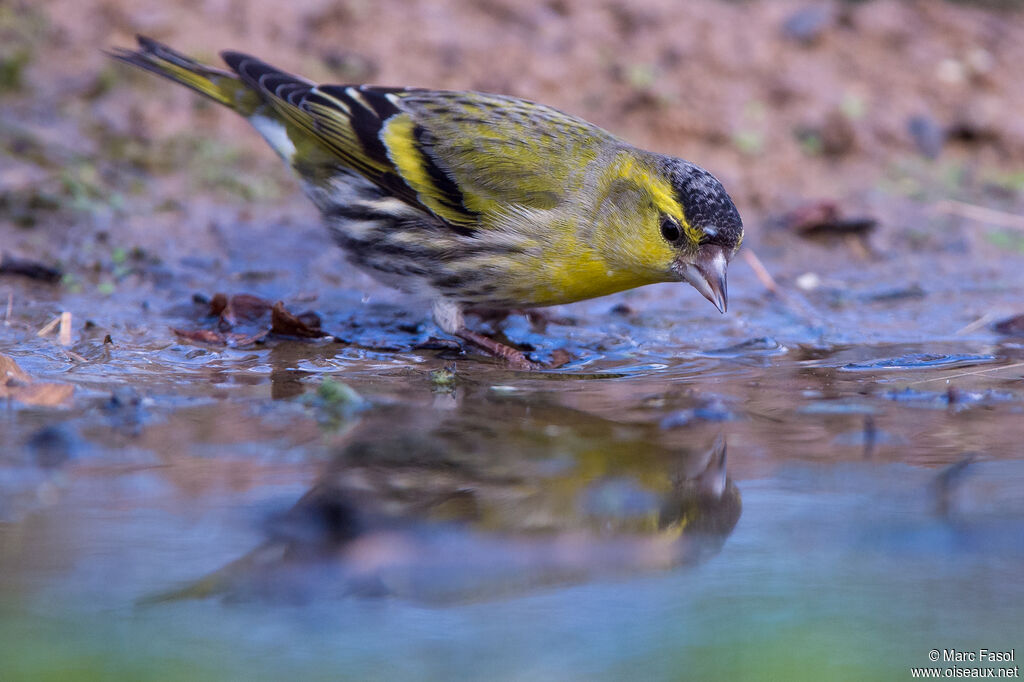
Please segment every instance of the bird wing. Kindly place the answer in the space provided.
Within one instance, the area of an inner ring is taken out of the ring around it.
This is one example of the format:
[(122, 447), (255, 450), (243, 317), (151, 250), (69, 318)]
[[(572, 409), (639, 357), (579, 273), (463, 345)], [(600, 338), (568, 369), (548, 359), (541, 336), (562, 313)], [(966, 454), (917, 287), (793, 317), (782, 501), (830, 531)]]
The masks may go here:
[(563, 197), (582, 188), (586, 166), (597, 158), (604, 143), (616, 139), (601, 129), (549, 107), (511, 97), (470, 92), (456, 92), (357, 85), (317, 85), (281, 71), (246, 54), (227, 52), (222, 55), (231, 68), (251, 87), (258, 90), (281, 119), (307, 133), (343, 163), (411, 205), (425, 209), (460, 231), (470, 231), (492, 223), (491, 216), (517, 209), (549, 209), (557, 206)]
[[(613, 138), (603, 130), (549, 107), (511, 97), (478, 93), (434, 91), (407, 91), (393, 96), (405, 113), (388, 122), (381, 137), (392, 151), (392, 158), (405, 175), (415, 175), (416, 165), (435, 168), (452, 181), (462, 195), (461, 205), (469, 212), (484, 216), (507, 211), (511, 208), (534, 209), (554, 209), (564, 197), (582, 189), (586, 168), (598, 157), (603, 144)], [(433, 192), (430, 183), (424, 183), (422, 191)]]

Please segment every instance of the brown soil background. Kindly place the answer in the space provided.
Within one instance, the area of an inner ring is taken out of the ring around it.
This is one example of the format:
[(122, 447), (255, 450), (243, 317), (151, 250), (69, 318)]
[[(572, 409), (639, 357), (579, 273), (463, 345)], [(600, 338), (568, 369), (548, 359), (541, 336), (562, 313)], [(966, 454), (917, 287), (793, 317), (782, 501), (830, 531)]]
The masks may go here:
[[(4, 248), (44, 259), (75, 263), (84, 243), (101, 231), (119, 245), (198, 252), (211, 247), (208, 236), (194, 226), (212, 216), (290, 215), (311, 223), (316, 217), (279, 163), (242, 121), (178, 87), (112, 62), (101, 53), (107, 47), (132, 45), (135, 32), (151, 35), (193, 56), (216, 62), (219, 49), (239, 49), (316, 80), (495, 91), (542, 101), (586, 118), (643, 147), (688, 158), (714, 171), (733, 194), (748, 224), (748, 244), (758, 247), (772, 216), (815, 199), (837, 199), (847, 211), (871, 211), (885, 228), (914, 229), (934, 201), (947, 195), (1014, 212), (1024, 183), (1024, 95), (1019, 64), (1024, 64), (1024, 14), (1009, 8), (926, 1), (845, 3), (674, 1), (639, 2), (559, 0), (544, 2), (485, 1), (299, 0), (292, 2), (126, 0), (5, 0), (0, 5), (0, 45), (6, 83), (0, 97), (0, 185), (3, 195), (0, 236)], [(916, 115), (947, 140), (937, 160), (924, 157), (908, 124)], [(927, 228), (900, 241), (906, 247), (934, 246)], [(784, 27), (796, 17), (813, 26), (799, 39)]]

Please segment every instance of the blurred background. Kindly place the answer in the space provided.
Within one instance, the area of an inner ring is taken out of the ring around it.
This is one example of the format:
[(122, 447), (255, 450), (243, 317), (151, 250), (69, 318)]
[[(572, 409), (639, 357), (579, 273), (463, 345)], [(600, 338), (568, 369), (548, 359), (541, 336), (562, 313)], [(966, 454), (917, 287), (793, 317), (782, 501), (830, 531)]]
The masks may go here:
[[(599, 1), (403, 0), (0, 0), (0, 677), (7, 679), (136, 679), (373, 678), (614, 679), (639, 673), (651, 678), (904, 679), (935, 648), (1021, 648), (1024, 459), (1020, 445), (1024, 412), (1024, 10), (1018, 2)], [(743, 249), (730, 267), (730, 313), (723, 317), (691, 290), (664, 284), (557, 309), (546, 325), (521, 316), (479, 325), (532, 352), (552, 369), (524, 375), (446, 344), (426, 313), (348, 266), (285, 167), (243, 120), (181, 87), (113, 62), (102, 51), (131, 45), (139, 32), (214, 65), (220, 49), (242, 50), (311, 80), (490, 91), (541, 101), (596, 123), (638, 146), (692, 160), (717, 174), (736, 201), (748, 229)], [(270, 332), (270, 305), (278, 300), (299, 319)]]
[(214, 64), (221, 49), (246, 50), (313, 80), (405, 85), (506, 93), (549, 103), (609, 129), (641, 146), (696, 159), (722, 176), (751, 218), (817, 196), (859, 200), (878, 188), (912, 194), (906, 174), (933, 172), (935, 182), (988, 184), (1013, 191), (1024, 149), (1024, 124), (1013, 113), (1024, 105), (1013, 67), (1021, 58), (1020, 23), (1012, 3), (851, 2), (845, 3), (755, 2), (648, 2), (640, 6), (615, 2), (352, 2), (298, 1), (286, 9), (270, 2), (5, 2), (4, 6), (4, 101), (20, 114), (90, 151), (89, 143), (125, 156), (106, 160), (128, 165), (160, 162), (131, 146), (199, 132), (241, 155), (236, 145), (253, 152), (253, 164), (238, 182), (266, 182), (276, 166), (232, 115), (177, 89), (109, 62), (101, 52), (108, 46), (132, 45), (135, 33), (150, 35)]

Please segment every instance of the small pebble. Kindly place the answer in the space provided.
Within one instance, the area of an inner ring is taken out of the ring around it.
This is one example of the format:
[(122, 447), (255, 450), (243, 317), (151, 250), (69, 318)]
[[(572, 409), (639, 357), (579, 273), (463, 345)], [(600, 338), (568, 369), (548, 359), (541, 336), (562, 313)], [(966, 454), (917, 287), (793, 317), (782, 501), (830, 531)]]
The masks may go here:
[(967, 71), (963, 63), (955, 59), (948, 58), (940, 61), (936, 67), (935, 75), (938, 80), (944, 83), (952, 85), (961, 84), (966, 81)]
[(74, 440), (65, 429), (59, 426), (47, 426), (33, 433), (26, 445), (34, 460), (37, 465), (44, 468), (58, 468), (73, 457)]
[(797, 277), (795, 283), (798, 288), (804, 291), (810, 291), (818, 288), (821, 284), (821, 279), (816, 273), (808, 272)]
[(832, 22), (833, 17), (831, 7), (825, 4), (808, 6), (797, 10), (789, 15), (782, 24), (781, 31), (783, 37), (806, 46), (812, 45), (819, 40)]
[(910, 118), (907, 123), (908, 130), (920, 153), (927, 158), (932, 159), (937, 158), (941, 152), (946, 140), (946, 132), (934, 119), (926, 115), (918, 115)]

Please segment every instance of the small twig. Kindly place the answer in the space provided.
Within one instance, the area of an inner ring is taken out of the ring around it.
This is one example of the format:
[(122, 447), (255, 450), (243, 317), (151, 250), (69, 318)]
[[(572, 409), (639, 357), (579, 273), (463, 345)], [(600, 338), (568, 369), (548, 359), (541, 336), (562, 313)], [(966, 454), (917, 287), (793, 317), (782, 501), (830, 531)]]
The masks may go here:
[(45, 337), (51, 333), (60, 325), (61, 321), (61, 316), (57, 316), (37, 331), (37, 336), (41, 337)]
[(944, 200), (934, 204), (933, 209), (937, 212), (955, 215), (979, 222), (1010, 228), (1024, 230), (1024, 216), (982, 206), (954, 200)]
[(953, 334), (958, 336), (971, 333), (983, 327), (996, 319), (999, 315), (993, 312), (989, 312), (958, 330)]
[(63, 311), (60, 317), (60, 323), (58, 337), (59, 342), (61, 345), (66, 347), (72, 345), (72, 313), (68, 311)]
[(753, 250), (746, 247), (743, 252), (744, 259), (753, 270), (755, 275), (765, 288), (799, 316), (817, 326), (821, 326), (822, 318), (808, 303), (794, 296), (782, 289)]
[(1016, 368), (1020, 367), (1024, 367), (1024, 362), (1019, 362), (1008, 365), (970, 372), (965, 372), (957, 374), (940, 377), (931, 378), (908, 383), (907, 386), (938, 381), (946, 381), (967, 376), (971, 376), (984, 374), (992, 372)]
[(77, 363), (86, 363), (90, 362), (89, 359), (73, 351), (66, 348), (58, 348), (57, 350), (63, 354), (66, 358)]
[(777, 283), (768, 271), (762, 262), (750, 248), (743, 250), (743, 257), (750, 266), (759, 280), (765, 288), (774, 294), (781, 295), (781, 291)]

